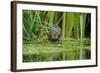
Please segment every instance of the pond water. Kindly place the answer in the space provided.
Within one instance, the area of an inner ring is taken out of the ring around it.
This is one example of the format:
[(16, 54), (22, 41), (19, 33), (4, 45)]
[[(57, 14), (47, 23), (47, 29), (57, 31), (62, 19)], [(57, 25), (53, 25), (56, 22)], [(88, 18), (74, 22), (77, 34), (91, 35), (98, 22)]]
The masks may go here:
[(55, 61), (70, 60), (77, 60), (90, 59), (91, 57), (91, 53), (90, 40), (62, 40), (64, 41), (50, 42), (51, 41), (47, 42), (49, 41), (43, 42), (37, 42), (27, 43), (23, 43), (23, 62), (38, 62), (51, 61)]

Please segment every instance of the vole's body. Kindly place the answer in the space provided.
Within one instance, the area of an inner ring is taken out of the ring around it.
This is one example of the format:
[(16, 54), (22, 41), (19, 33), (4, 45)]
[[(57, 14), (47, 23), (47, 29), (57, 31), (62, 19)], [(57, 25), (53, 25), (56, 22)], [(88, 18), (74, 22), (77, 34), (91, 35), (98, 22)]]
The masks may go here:
[(48, 37), (50, 41), (55, 41), (59, 40), (59, 39), (61, 35), (61, 28), (57, 26), (52, 27), (49, 31), (49, 33)]

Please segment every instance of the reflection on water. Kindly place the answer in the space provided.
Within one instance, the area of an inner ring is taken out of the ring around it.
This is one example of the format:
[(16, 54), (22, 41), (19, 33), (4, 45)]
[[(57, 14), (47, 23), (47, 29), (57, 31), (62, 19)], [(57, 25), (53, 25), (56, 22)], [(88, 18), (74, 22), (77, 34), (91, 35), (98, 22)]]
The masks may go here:
[(50, 61), (55, 61), (70, 60), (80, 60), (89, 59), (91, 58), (91, 54), (90, 50), (91, 52), (90, 41), (88, 40), (80, 40), (82, 41), (78, 40), (66, 40), (66, 41), (50, 42), (36, 42), (28, 44), (26, 43), (23, 44), (23, 62), (35, 62)]

